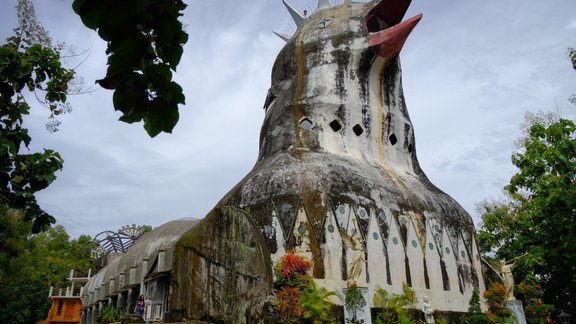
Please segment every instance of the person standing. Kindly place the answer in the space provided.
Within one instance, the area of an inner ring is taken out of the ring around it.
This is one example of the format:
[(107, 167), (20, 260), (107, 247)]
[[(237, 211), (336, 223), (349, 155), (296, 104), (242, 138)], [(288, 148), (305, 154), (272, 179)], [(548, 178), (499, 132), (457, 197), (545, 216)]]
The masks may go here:
[(142, 296), (141, 294), (137, 301), (135, 311), (136, 315), (143, 316), (144, 314), (144, 310), (145, 302), (143, 294)]

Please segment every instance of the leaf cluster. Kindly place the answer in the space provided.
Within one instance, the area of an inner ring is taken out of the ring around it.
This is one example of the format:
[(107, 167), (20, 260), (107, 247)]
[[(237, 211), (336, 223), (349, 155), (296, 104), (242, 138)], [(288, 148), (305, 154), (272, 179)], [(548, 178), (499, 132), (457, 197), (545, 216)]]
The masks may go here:
[(346, 289), (345, 298), (345, 302), (347, 309), (348, 309), (355, 313), (359, 310), (366, 305), (367, 301), (364, 298), (362, 292), (358, 286), (354, 285)]
[(276, 297), (277, 301), (276, 308), (278, 315), (283, 322), (290, 323), (298, 323), (302, 322), (315, 323), (324, 323), (333, 321), (333, 317), (330, 311), (332, 306), (328, 299), (337, 294), (322, 287), (318, 287), (314, 279), (307, 274), (312, 267), (312, 263), (304, 257), (297, 255), (292, 249), (279, 259), (278, 263), (275, 267), (275, 277)]
[(488, 306), (488, 309), (491, 315), (497, 318), (505, 318), (511, 316), (511, 311), (503, 305), (507, 297), (506, 288), (501, 283), (497, 282), (492, 284), (491, 288), (484, 292), (484, 297)]
[(287, 286), (292, 287), (297, 287), (307, 283), (307, 276), (312, 267), (312, 263), (303, 257), (296, 254), (294, 250), (290, 250), (280, 258), (275, 268), (276, 286), (281, 287)]
[(474, 288), (472, 294), (471, 298), (469, 302), (468, 314), (470, 315), (481, 314), (482, 312), (480, 303), (479, 290), (476, 288)]
[(28, 115), (30, 107), (26, 101), (24, 92), (34, 93), (38, 97), (37, 91), (43, 92), (43, 98), (39, 100), (51, 109), (52, 113), (58, 113), (59, 105), (66, 103), (68, 86), (74, 75), (73, 71), (62, 67), (58, 50), (38, 44), (32, 44), (22, 35), (8, 38), (7, 43), (0, 46), (0, 202), (11, 208), (22, 209), (25, 213), (25, 220), (33, 222), (32, 233), (37, 233), (54, 223), (55, 219), (40, 208), (34, 196), (37, 191), (44, 189), (55, 180), (55, 172), (62, 168), (63, 160), (57, 152), (45, 149), (43, 153), (34, 153), (26, 154), (22, 152), (30, 143), (31, 139), (26, 128), (22, 126), (24, 116)]
[(383, 323), (396, 323), (402, 321), (410, 320), (409, 315), (406, 310), (409, 307), (413, 306), (416, 300), (415, 292), (410, 287), (407, 283), (403, 283), (402, 287), (403, 293), (399, 294), (390, 293), (381, 287), (377, 287), (373, 299), (374, 307), (380, 309), (378, 313), (377, 320)]
[(527, 276), (516, 288), (516, 296), (524, 302), (526, 316), (528, 324), (542, 324), (553, 323), (551, 316), (555, 309), (554, 305), (543, 303), (543, 293), (540, 281), (539, 279), (533, 276)]
[(495, 319), (493, 315), (492, 311), (489, 310), (490, 317), (483, 313), (481, 309), (479, 291), (475, 288), (473, 291), (469, 304), (468, 312), (465, 316), (464, 321), (465, 324), (491, 324), (495, 323)]
[(513, 154), (512, 161), (519, 171), (513, 175), (505, 189), (509, 197), (507, 202), (485, 202), (481, 205), (483, 223), (479, 235), (479, 242), (482, 252), (498, 259), (509, 259), (528, 253), (525, 257), (519, 259), (513, 270), (515, 278), (520, 281), (528, 275), (533, 274), (542, 279), (543, 298), (545, 302), (574, 312), (576, 309), (571, 301), (575, 300), (576, 281), (571, 279), (576, 271), (576, 195), (576, 126), (572, 120), (563, 119), (542, 121), (534, 119), (521, 143), (521, 149)]
[(0, 313), (0, 323), (34, 323), (45, 318), (50, 307), (50, 300), (47, 298), (50, 286), (64, 288), (69, 285), (67, 278), (71, 269), (91, 268), (90, 252), (88, 248), (91, 241), (89, 236), (82, 236), (77, 239), (71, 239), (62, 226), (56, 226), (36, 235), (29, 235), (31, 223), (25, 222), (22, 211), (12, 209), (8, 210), (0, 208), (3, 217), (0, 220), (0, 279), (0, 309), (6, 310)]
[(144, 121), (144, 128), (152, 138), (161, 132), (171, 133), (179, 118), (178, 105), (186, 102), (181, 86), (172, 80), (172, 71), (175, 71), (183, 53), (183, 45), (188, 41), (188, 35), (183, 29), (182, 23), (178, 20), (186, 6), (182, 0), (74, 0), (73, 9), (80, 17), (85, 26), (98, 32), (99, 36), (108, 43), (107, 49), (108, 59), (106, 76), (96, 82), (104, 88), (114, 90), (113, 99), (114, 108), (122, 113), (120, 120), (129, 123)]
[(323, 287), (318, 287), (315, 281), (311, 277), (307, 285), (303, 287), (300, 303), (305, 311), (303, 315), (305, 319), (308, 319), (315, 323), (325, 323), (333, 321), (333, 317), (330, 312), (332, 304), (327, 300), (332, 296), (336, 296), (336, 292), (330, 291)]
[(117, 322), (121, 320), (124, 313), (124, 312), (123, 308), (119, 307), (120, 308), (115, 308), (112, 306), (107, 306), (103, 308), (102, 308), (98, 314), (97, 319), (98, 319), (98, 323), (102, 323), (105, 324), (113, 322)]

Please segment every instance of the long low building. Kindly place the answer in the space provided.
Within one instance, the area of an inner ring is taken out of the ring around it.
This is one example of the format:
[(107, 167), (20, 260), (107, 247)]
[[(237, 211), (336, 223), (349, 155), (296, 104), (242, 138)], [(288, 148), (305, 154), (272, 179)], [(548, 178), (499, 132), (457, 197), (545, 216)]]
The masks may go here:
[(119, 256), (102, 269), (86, 284), (82, 298), (83, 306), (82, 323), (96, 323), (96, 316), (103, 307), (110, 306), (123, 309), (130, 313), (136, 313), (135, 307), (139, 296), (148, 292), (148, 313), (144, 315), (149, 319), (160, 319), (164, 317), (170, 273), (173, 256), (173, 252), (176, 242), (188, 231), (198, 224), (199, 220), (193, 219), (180, 219), (166, 223), (141, 237), (126, 253)]
[[(82, 299), (83, 307), (81, 323), (93, 324), (97, 322), (98, 313), (107, 306), (123, 309), (125, 314), (142, 317), (146, 321), (175, 322), (190, 319), (221, 319), (235, 323), (237, 319), (256, 318), (260, 314), (246, 314), (246, 312), (260, 312), (265, 298), (270, 293), (272, 278), (270, 257), (262, 236), (255, 228), (249, 216), (242, 210), (230, 207), (215, 208), (204, 220), (190, 219), (181, 219), (168, 222), (143, 235), (126, 252), (110, 262), (90, 279), (83, 290)], [(141, 296), (144, 300), (143, 312), (138, 314), (136, 305)]]

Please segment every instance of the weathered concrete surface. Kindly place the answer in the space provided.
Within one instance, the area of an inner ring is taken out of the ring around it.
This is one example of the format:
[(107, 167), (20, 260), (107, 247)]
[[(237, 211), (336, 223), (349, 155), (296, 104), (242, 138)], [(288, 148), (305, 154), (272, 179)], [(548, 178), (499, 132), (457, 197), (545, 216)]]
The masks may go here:
[(239, 323), (252, 322), (259, 317), (266, 297), (271, 294), (272, 274), (270, 254), (262, 236), (248, 214), (233, 207), (219, 207), (210, 212), (199, 224), (181, 238), (176, 245), (173, 268), (175, 274), (172, 278), (169, 300), (172, 320), (191, 319), (218, 320), (230, 323)]
[[(266, 115), (262, 126), (258, 161), (250, 173), (219, 202), (219, 206), (231, 205), (246, 209), (263, 235), (274, 263), (287, 249), (294, 249), (314, 262), (313, 274), (323, 286), (338, 291), (346, 286), (347, 275), (346, 270), (352, 254), (343, 244), (339, 232), (344, 231), (351, 236), (359, 236), (365, 246), (365, 261), (359, 284), (370, 288), (370, 297), (378, 285), (392, 292), (401, 292), (402, 282), (408, 282), (416, 292), (419, 302), (425, 294), (430, 296), (433, 310), (466, 311), (473, 288), (478, 287), (482, 293), (484, 287), (472, 220), (460, 205), (430, 182), (418, 164), (413, 129), (404, 100), (399, 59), (381, 46), (385, 41), (372, 46), (367, 42), (382, 30), (393, 28), (399, 23), (410, 1), (387, 0), (398, 4), (389, 16), (384, 8), (372, 11), (380, 2), (356, 3), (345, 1), (342, 5), (317, 11), (307, 20), (279, 53), (272, 72), (272, 84), (265, 102)], [(392, 32), (390, 36), (397, 46), (400, 35)]]
[[(115, 296), (131, 287), (138, 286), (148, 278), (152, 278), (171, 271), (174, 246), (178, 239), (186, 232), (199, 223), (199, 220), (184, 218), (168, 222), (145, 234), (136, 241), (129, 249), (127, 253), (120, 255), (112, 262), (92, 276), (83, 289), (82, 300), (85, 309), (104, 301), (108, 301), (109, 296)], [(162, 261), (166, 266), (158, 266), (158, 254), (164, 255)]]
[[(171, 275), (178, 276), (172, 269), (175, 245), (182, 235), (198, 224), (200, 220), (184, 218), (168, 222), (143, 235), (124, 254), (118, 255), (116, 259), (101, 269), (93, 276), (89, 280), (82, 291), (82, 301), (83, 309), (81, 323), (86, 324), (96, 323), (96, 317), (103, 307), (107, 305), (126, 309), (128, 313), (134, 314), (136, 299), (140, 295), (146, 295), (146, 300), (153, 300), (157, 296), (148, 296), (147, 286), (156, 285), (163, 293), (158, 302), (164, 303), (164, 288), (161, 283), (168, 281)], [(167, 306), (163, 304), (161, 313), (169, 312)]]

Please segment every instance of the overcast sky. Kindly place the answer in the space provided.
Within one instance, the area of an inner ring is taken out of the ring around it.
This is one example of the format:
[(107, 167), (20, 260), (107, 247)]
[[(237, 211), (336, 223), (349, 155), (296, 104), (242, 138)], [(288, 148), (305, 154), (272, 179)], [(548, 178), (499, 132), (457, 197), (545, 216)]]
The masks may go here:
[[(188, 5), (183, 20), (190, 35), (176, 78), (185, 90), (186, 105), (182, 107), (180, 120), (173, 133), (150, 139), (140, 124), (129, 125), (118, 121), (120, 114), (113, 111), (110, 91), (101, 89), (91, 94), (72, 97), (73, 112), (62, 117), (59, 133), (48, 133), (44, 128), (49, 113), (36, 105), (25, 123), (32, 136), (31, 152), (49, 148), (60, 152), (66, 163), (51, 186), (37, 195), (41, 206), (55, 217), (73, 237), (83, 234), (95, 235), (104, 230), (116, 230), (126, 224), (147, 224), (156, 226), (173, 219), (185, 217), (201, 218), (253, 167), (257, 156), (259, 131), (264, 115), (262, 107), (269, 86), (272, 64), (284, 43), (270, 31), (282, 31), (290, 19), (280, 0), (233, 1), (229, 0), (184, 0)], [(479, 222), (473, 205), (486, 198), (497, 198), (515, 170), (510, 160), (526, 111), (559, 111), (563, 117), (575, 120), (576, 107), (566, 100), (576, 89), (576, 75), (567, 58), (567, 46), (576, 47), (576, 0), (451, 0), (414, 0), (405, 19), (420, 12), (425, 15), (408, 40), (401, 54), (405, 97), (415, 130), (418, 158), (423, 169), (433, 183), (456, 199)], [(105, 74), (105, 43), (92, 31), (84, 27), (71, 8), (71, 0), (34, 0), (37, 16), (54, 39), (75, 47), (77, 52), (88, 51), (86, 60), (76, 71), (90, 84)], [(16, 25), (14, 6), (18, 0), (0, 0), (0, 37), (4, 40)], [(313, 1), (291, 0), (294, 6), (303, 10)]]

